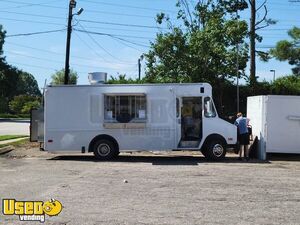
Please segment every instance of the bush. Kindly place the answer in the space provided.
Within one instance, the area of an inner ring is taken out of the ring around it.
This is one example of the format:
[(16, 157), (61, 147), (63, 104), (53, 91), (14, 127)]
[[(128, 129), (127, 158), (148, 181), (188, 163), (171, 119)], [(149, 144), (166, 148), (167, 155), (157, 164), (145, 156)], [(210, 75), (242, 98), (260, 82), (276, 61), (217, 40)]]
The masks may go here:
[(35, 96), (23, 95), (18, 95), (20, 96), (15, 96), (12, 101), (9, 102), (9, 109), (15, 114), (27, 114), (29, 113), (31, 108), (33, 107), (34, 108), (39, 107), (40, 103), (40, 98)]
[(295, 75), (291, 75), (289, 76), (281, 77), (275, 80), (275, 81), (272, 85), (272, 92), (273, 94), (284, 95), (300, 95), (300, 76)]

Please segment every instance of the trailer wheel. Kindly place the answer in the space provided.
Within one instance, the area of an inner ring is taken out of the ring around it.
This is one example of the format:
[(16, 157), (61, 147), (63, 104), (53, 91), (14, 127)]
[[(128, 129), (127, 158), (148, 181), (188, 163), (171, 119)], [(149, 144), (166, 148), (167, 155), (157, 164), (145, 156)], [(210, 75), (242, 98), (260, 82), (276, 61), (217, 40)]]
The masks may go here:
[(205, 157), (210, 160), (217, 161), (224, 159), (226, 154), (226, 145), (222, 139), (212, 139), (212, 140), (208, 142), (203, 152), (202, 152)]
[(109, 140), (103, 139), (99, 140), (97, 140), (93, 145), (93, 151), (96, 158), (102, 160), (108, 160), (113, 158), (117, 156), (118, 155), (118, 151), (114, 143)]

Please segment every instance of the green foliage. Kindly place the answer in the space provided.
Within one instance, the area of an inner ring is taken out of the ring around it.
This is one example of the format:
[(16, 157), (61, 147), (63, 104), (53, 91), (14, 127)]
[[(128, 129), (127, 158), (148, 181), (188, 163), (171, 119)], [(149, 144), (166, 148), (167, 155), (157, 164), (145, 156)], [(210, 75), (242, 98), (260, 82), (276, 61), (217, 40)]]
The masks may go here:
[(157, 34), (156, 39), (151, 45), (149, 52), (145, 54), (146, 62), (146, 74), (145, 81), (153, 83), (156, 82), (168, 82), (172, 83), (183, 82), (209, 82), (213, 87), (214, 92), (218, 108), (222, 111), (226, 87), (231, 85), (229, 84), (236, 76), (236, 47), (239, 43), (239, 66), (240, 76), (244, 76), (246, 66), (248, 59), (248, 45), (245, 41), (247, 37), (248, 31), (247, 21), (235, 19), (235, 9), (243, 10), (248, 7), (244, 0), (239, 5), (238, 2), (217, 0), (199, 1), (194, 9), (190, 8), (186, 1), (180, 0), (177, 4), (178, 8), (177, 25), (172, 24), (168, 16), (162, 13), (157, 15), (157, 23), (166, 23), (169, 29), (167, 32), (162, 32)]
[(24, 114), (28, 114), (30, 113), (31, 109), (35, 109), (39, 107), (41, 103), (39, 102), (41, 101), (36, 100), (34, 101), (26, 102), (22, 108), (21, 113)]
[(0, 148), (2, 148), (8, 146), (13, 146), (18, 147), (23, 146), (29, 143), (29, 138), (25, 138), (21, 140), (16, 140), (16, 141), (5, 144), (0, 144)]
[(5, 59), (6, 58), (2, 56), (3, 52), (3, 47), (5, 35), (5, 32), (0, 24), (0, 113), (5, 113), (9, 112), (9, 108), (8, 104), (15, 96), (22, 95), (41, 96), (40, 89), (39, 91), (38, 85), (34, 77), (30, 74), (22, 71), (6, 63)]
[(144, 83), (144, 81), (142, 80), (134, 79), (130, 78), (126, 78), (126, 74), (118, 74), (118, 76), (116, 77), (111, 76), (109, 80), (106, 82), (109, 84), (131, 84)]
[(0, 118), (6, 118), (6, 119), (10, 118), (17, 119), (26, 119), (30, 118), (30, 115), (28, 114), (18, 114), (4, 113), (0, 113)]
[(6, 31), (3, 30), (3, 26), (0, 24), (0, 62), (5, 60), (4, 59), (2, 56), (3, 52), (3, 48), (4, 42)]
[[(246, 21), (238, 21), (232, 18), (232, 8), (234, 3), (231, 1), (213, 1), (211, 0), (206, 3), (198, 3), (191, 13), (190, 9), (186, 6), (186, 1), (179, 1), (177, 5), (179, 7), (178, 18), (182, 20), (182, 25), (174, 26), (165, 14), (159, 14), (157, 18), (158, 23), (166, 22), (169, 28), (169, 32), (157, 34), (156, 40), (152, 43), (150, 51), (145, 55), (147, 62), (146, 77), (146, 81), (151, 82), (208, 82), (213, 85), (217, 85), (225, 79), (230, 79), (234, 77), (236, 73), (236, 44), (239, 43), (240, 47), (240, 69), (243, 75), (248, 58), (248, 46), (245, 42), (248, 27)], [(233, 6), (244, 9), (245, 5), (241, 4)]]
[(28, 95), (40, 97), (41, 95), (37, 82), (34, 77), (30, 74), (17, 69), (9, 65), (5, 62), (0, 62), (0, 113), (7, 112), (8, 112), (8, 103), (14, 96), (23, 95)]
[(16, 89), (17, 87), (17, 94), (30, 95), (37, 96), (41, 96), (41, 93), (39, 89), (38, 84), (34, 77), (30, 74), (26, 72), (20, 71), (19, 72), (19, 80), (18, 78)]
[(275, 80), (275, 81), (272, 85), (272, 93), (280, 95), (300, 95), (300, 76), (292, 75), (289, 76), (281, 77)]
[(26, 135), (0, 135), (0, 141), (11, 140), (12, 139), (16, 139), (20, 138), (27, 137)]
[(296, 27), (293, 27), (292, 29), (288, 31), (289, 36), (293, 39), (291, 41), (287, 40), (282, 40), (277, 43), (275, 48), (270, 50), (270, 53), (277, 59), (281, 61), (288, 61), (289, 64), (295, 66), (292, 69), (293, 74), (298, 75), (300, 75), (300, 45), (299, 47), (300, 41), (300, 28)]
[[(60, 70), (55, 72), (51, 77), (52, 81), (51, 82), (52, 85), (62, 85), (64, 84), (64, 80), (65, 70), (63, 69)], [(69, 84), (77, 84), (78, 75), (75, 71), (71, 69), (69, 75)]]
[(9, 102), (9, 107), (12, 112), (16, 114), (26, 114), (30, 112), (31, 107), (37, 108), (40, 104), (40, 98), (35, 96), (23, 95), (18, 95), (20, 96), (15, 96), (12, 101)]
[(8, 112), (9, 108), (8, 107), (8, 100), (6, 98), (0, 97), (0, 113)]

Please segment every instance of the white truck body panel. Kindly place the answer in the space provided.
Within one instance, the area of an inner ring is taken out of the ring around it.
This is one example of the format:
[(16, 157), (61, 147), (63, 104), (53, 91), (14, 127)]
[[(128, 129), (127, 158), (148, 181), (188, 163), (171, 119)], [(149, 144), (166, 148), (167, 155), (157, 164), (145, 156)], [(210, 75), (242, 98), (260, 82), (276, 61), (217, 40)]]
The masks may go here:
[[(45, 124), (44, 149), (51, 152), (68, 151), (75, 151), (80, 152), (83, 148), (87, 150), (92, 139), (98, 135), (104, 134), (112, 136), (118, 142), (120, 151), (151, 150), (168, 150), (177, 149), (181, 134), (181, 128), (176, 109), (176, 98), (189, 97), (201, 97), (203, 105), (203, 97), (211, 97), (212, 93), (211, 85), (199, 83), (201, 84), (170, 84), (116, 85), (105, 84), (99, 85), (88, 85), (48, 86), (45, 91), (45, 112), (44, 116)], [(144, 94), (146, 97), (146, 120), (142, 123), (106, 123), (104, 116), (104, 95), (135, 95)], [(203, 115), (204, 111), (202, 109), (202, 138), (197, 148), (201, 147), (206, 137), (211, 134), (219, 134), (224, 137), (227, 143), (231, 145), (236, 143), (236, 127), (218, 117), (208, 118)], [(199, 90), (203, 87), (204, 93)]]
[(259, 148), (261, 155), (268, 153), (300, 153), (300, 96), (289, 96), (270, 95), (266, 96), (258, 96), (248, 97), (247, 102), (247, 116), (250, 120), (252, 127), (253, 134), (258, 136), (259, 140)]

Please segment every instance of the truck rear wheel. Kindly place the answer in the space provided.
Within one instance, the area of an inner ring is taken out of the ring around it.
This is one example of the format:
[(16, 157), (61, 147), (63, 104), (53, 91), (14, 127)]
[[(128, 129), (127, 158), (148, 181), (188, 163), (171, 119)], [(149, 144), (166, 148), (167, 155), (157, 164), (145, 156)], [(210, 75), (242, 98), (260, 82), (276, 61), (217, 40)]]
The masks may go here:
[(220, 139), (212, 139), (214, 140), (209, 141), (205, 147), (205, 148), (202, 152), (205, 157), (210, 160), (217, 161), (222, 160), (225, 158), (226, 152), (226, 144)]
[(97, 140), (93, 145), (93, 151), (96, 158), (102, 160), (108, 160), (113, 158), (117, 156), (118, 155), (118, 151), (114, 143), (109, 140), (103, 139), (99, 140)]

